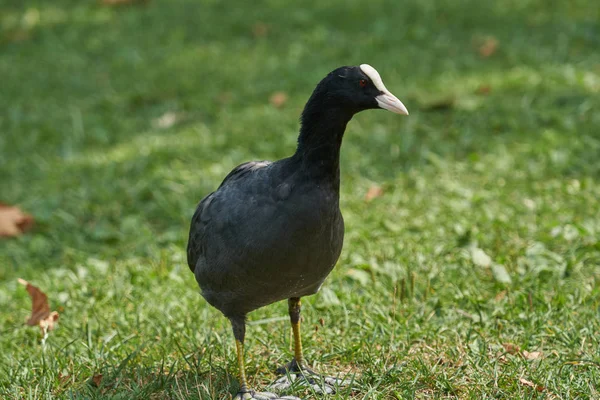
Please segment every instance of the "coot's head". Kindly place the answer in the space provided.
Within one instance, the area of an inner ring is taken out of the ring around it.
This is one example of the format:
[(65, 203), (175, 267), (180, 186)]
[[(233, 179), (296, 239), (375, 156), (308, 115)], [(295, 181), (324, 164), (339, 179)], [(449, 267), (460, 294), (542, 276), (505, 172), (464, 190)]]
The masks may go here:
[(355, 113), (365, 110), (379, 108), (388, 110), (398, 114), (408, 115), (408, 111), (401, 101), (386, 88), (378, 72), (371, 66), (366, 63), (359, 66), (347, 67), (341, 67), (331, 72), (319, 83), (312, 96), (319, 103), (312, 106), (323, 107), (342, 108)]

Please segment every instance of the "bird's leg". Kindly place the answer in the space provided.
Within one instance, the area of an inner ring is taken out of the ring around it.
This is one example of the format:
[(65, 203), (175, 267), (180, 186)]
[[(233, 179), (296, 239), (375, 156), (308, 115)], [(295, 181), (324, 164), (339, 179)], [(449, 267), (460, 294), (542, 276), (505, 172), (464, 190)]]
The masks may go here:
[(230, 318), (235, 338), (240, 381), (240, 389), (234, 398), (234, 400), (300, 400), (299, 398), (292, 396), (280, 396), (276, 394), (268, 392), (255, 392), (249, 389), (245, 371), (244, 354), (245, 324), (245, 316)]
[(300, 330), (301, 298), (290, 298), (288, 301), (288, 309), (293, 332), (294, 342), (294, 360), (298, 369), (301, 370), (305, 363), (302, 348), (302, 344)]
[(280, 374), (292, 373), (296, 374), (304, 370), (308, 369), (305, 362), (303, 354), (300, 327), (301, 302), (300, 298), (290, 298), (288, 301), (288, 310), (293, 333), (294, 343), (294, 357), (291, 362), (277, 369), (277, 373)]
[(238, 318), (231, 318), (231, 320), (236, 346), (237, 358), (239, 371), (240, 381), (240, 390), (238, 395), (242, 399), (251, 398), (244, 395), (251, 393), (248, 388), (247, 380), (245, 372), (244, 355), (245, 326), (245, 316)]
[(344, 380), (333, 377), (322, 375), (314, 371), (307, 366), (303, 354), (302, 344), (300, 330), (301, 318), (300, 320), (301, 308), (301, 302), (300, 298), (290, 298), (288, 301), (288, 308), (294, 339), (294, 357), (292, 361), (276, 371), (283, 376), (276, 380), (270, 387), (277, 391), (286, 389), (296, 382), (300, 385), (310, 385), (317, 393), (334, 393), (338, 387), (347, 386), (349, 383)]

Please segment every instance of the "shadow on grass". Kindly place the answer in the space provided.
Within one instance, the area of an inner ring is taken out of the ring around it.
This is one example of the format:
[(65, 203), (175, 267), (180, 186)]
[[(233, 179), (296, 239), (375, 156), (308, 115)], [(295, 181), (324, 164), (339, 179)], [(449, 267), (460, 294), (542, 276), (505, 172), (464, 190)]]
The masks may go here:
[(117, 374), (109, 374), (100, 378), (92, 379), (82, 388), (76, 391), (68, 391), (76, 398), (103, 398), (146, 399), (150, 398), (189, 399), (209, 400), (222, 398), (226, 399), (231, 397), (230, 393), (234, 393), (239, 386), (237, 380), (225, 371), (213, 365), (206, 371), (184, 369), (186, 370), (174, 370), (174, 364), (170, 370), (157, 369), (144, 367), (136, 367), (135, 370)]

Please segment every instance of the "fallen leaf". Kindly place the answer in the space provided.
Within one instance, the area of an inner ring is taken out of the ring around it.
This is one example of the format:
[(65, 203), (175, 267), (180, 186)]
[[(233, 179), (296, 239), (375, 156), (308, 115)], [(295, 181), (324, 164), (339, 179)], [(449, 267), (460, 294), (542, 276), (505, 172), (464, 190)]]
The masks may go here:
[(70, 383), (69, 381), (71, 380), (71, 376), (67, 374), (68, 375), (63, 375), (60, 371), (58, 374), (59, 384), (62, 386), (64, 386)]
[(59, 313), (56, 311), (52, 311), (47, 318), (43, 319), (39, 321), (39, 325), (42, 332), (44, 334), (54, 329), (57, 322), (59, 318)]
[(39, 321), (46, 318), (50, 315), (50, 309), (47, 298), (47, 295), (43, 293), (40, 289), (32, 285), (28, 282), (20, 278), (19, 277), (18, 282), (26, 287), (26, 289), (32, 299), (32, 312), (30, 317), (26, 323), (31, 326), (38, 325)]
[(485, 58), (489, 57), (495, 53), (498, 47), (499, 42), (496, 38), (492, 37), (487, 37), (479, 47), (479, 53), (481, 56)]
[(536, 384), (523, 378), (520, 378), (519, 381), (522, 385), (532, 388), (539, 392), (541, 392), (545, 390), (545, 389), (543, 386), (539, 385)]
[(502, 345), (507, 353), (512, 355), (516, 354), (520, 352), (520, 348), (518, 345), (510, 343), (503, 343)]
[(498, 302), (502, 300), (506, 297), (507, 293), (507, 290), (502, 290), (502, 291), (498, 293), (495, 297), (495, 301)]
[(374, 199), (382, 196), (384, 192), (382, 188), (380, 186), (374, 185), (368, 189), (368, 190), (365, 196), (365, 201), (368, 202), (372, 201)]
[(488, 85), (481, 85), (476, 89), (476, 93), (482, 95), (488, 95), (491, 91), (491, 87)]
[(92, 381), (96, 387), (99, 387), (101, 384), (103, 376), (103, 374), (97, 374), (93, 376)]
[(543, 355), (543, 353), (538, 351), (530, 352), (523, 350), (522, 353), (523, 357), (528, 360), (533, 360), (541, 358)]
[(50, 312), (47, 295), (38, 288), (32, 285), (28, 282), (20, 278), (19, 277), (18, 282), (25, 286), (32, 300), (32, 310), (30, 318), (27, 320), (26, 324), (30, 326), (39, 326), (44, 336), (50, 331), (53, 330), (59, 318), (59, 315), (57, 311)]
[(284, 106), (288, 99), (288, 97), (286, 93), (279, 91), (280, 92), (276, 92), (271, 95), (269, 100), (272, 105), (277, 108), (280, 108)]
[(14, 237), (20, 235), (32, 227), (34, 220), (32, 216), (24, 213), (17, 207), (15, 207), (0, 203), (0, 237)]
[(258, 22), (253, 25), (252, 30), (253, 36), (257, 38), (267, 36), (269, 30), (269, 26), (263, 22)]

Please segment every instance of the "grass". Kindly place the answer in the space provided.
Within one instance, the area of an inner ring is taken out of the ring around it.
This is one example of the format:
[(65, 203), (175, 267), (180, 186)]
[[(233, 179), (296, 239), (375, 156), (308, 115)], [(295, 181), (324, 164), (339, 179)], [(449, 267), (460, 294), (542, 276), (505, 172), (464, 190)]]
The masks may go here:
[[(138, 6), (107, 7), (93, 1), (0, 2), (0, 201), (18, 205), (36, 216), (35, 232), (0, 244), (0, 397), (8, 399), (59, 398), (72, 399), (226, 399), (237, 390), (234, 345), (227, 321), (201, 298), (184, 258), (188, 223), (198, 200), (217, 186), (228, 171), (243, 160), (284, 158), (294, 150), (298, 115), (318, 79), (337, 66), (367, 62), (378, 68), (390, 90), (403, 100), (412, 114), (407, 119), (383, 112), (362, 113), (350, 123), (343, 146), (341, 204), (347, 226), (345, 247), (339, 262), (320, 294), (304, 300), (304, 336), (306, 355), (320, 371), (357, 375), (352, 390), (327, 397), (331, 399), (528, 398), (600, 398), (600, 112), (600, 12), (595, 1), (546, 2), (540, 1), (317, 1), (296, 5), (285, 2), (152, 1)], [(275, 378), (273, 370), (291, 358), (290, 330), (286, 318), (286, 304), (279, 303), (251, 313), (246, 356), (251, 383), (261, 388)], [(49, 294), (51, 307), (61, 313), (60, 326), (41, 344), (38, 330), (23, 326), (31, 304), (17, 277), (31, 281)], [(268, 97), (279, 90), (290, 97), (282, 109), (271, 106)], [(477, 49), (494, 37), (498, 48), (486, 58)], [(365, 203), (365, 192), (376, 183), (385, 194)], [(313, 398), (300, 389), (294, 394)]]

